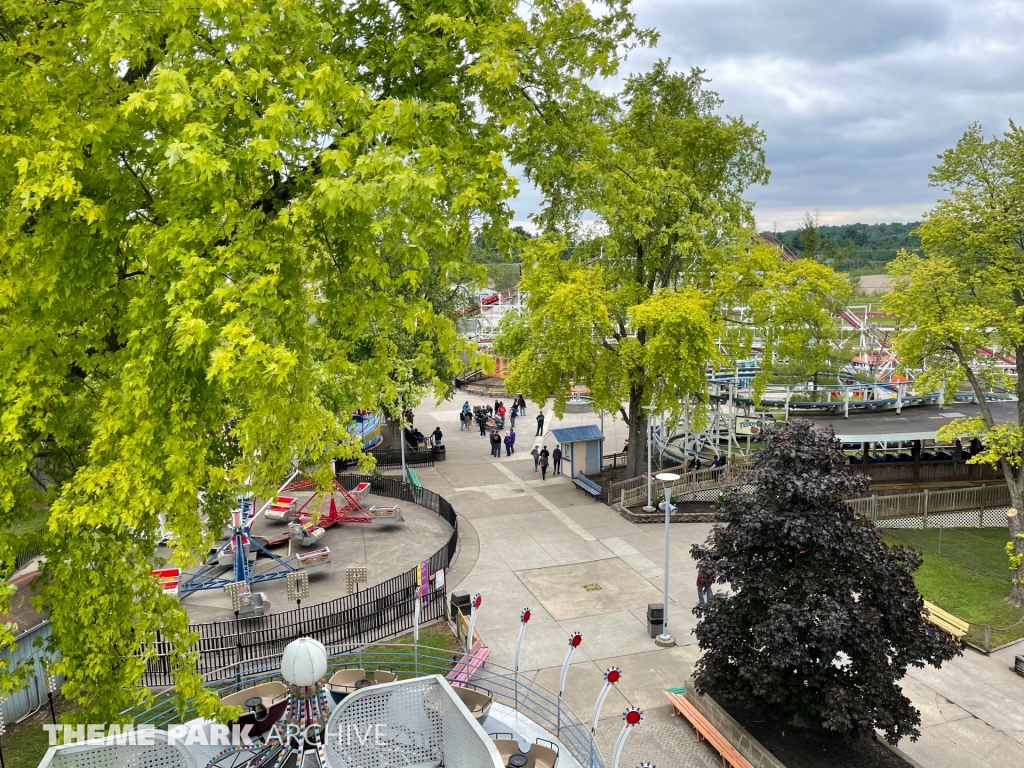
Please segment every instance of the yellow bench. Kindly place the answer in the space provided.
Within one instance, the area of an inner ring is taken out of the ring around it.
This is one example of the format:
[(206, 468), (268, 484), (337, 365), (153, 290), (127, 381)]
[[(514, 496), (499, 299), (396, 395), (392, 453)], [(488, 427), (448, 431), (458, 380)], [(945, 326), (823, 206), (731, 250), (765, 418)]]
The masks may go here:
[(961, 642), (969, 627), (969, 623), (945, 611), (929, 601), (924, 601), (925, 610), (924, 615), (929, 622), (951, 635), (955, 641)]

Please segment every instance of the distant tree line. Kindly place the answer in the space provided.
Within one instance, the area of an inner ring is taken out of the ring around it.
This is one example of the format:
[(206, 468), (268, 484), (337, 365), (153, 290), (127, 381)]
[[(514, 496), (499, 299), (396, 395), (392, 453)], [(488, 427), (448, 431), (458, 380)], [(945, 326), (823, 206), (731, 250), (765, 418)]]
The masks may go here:
[(495, 237), (479, 232), (470, 241), (469, 256), (474, 263), (484, 265), (486, 269), (488, 286), (496, 291), (504, 293), (513, 289), (518, 285), (521, 269), (518, 244), (522, 241), (530, 239), (534, 236), (519, 225), (510, 228), (514, 241), (502, 249)]
[(799, 256), (809, 255), (840, 270), (856, 275), (883, 273), (888, 263), (893, 260), (902, 248), (909, 252), (921, 248), (920, 237), (910, 234), (920, 226), (920, 222), (896, 223), (833, 225), (819, 225), (813, 215), (807, 214), (801, 228), (777, 233), (776, 237)]

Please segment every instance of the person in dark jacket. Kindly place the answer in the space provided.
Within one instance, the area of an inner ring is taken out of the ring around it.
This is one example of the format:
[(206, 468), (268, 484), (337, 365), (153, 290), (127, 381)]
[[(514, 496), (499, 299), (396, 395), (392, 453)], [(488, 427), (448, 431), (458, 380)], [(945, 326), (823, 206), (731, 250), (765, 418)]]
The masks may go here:
[(500, 458), (500, 453), (502, 441), (502, 437), (496, 429), (491, 432), (490, 442), (491, 440), (491, 455), (496, 458)]
[(519, 407), (519, 415), (526, 415), (526, 403), (525, 399), (522, 394), (519, 394), (517, 399)]
[(544, 413), (542, 412), (536, 417), (537, 425), (537, 431), (535, 436), (540, 436), (543, 434), (544, 420)]
[(477, 420), (479, 425), (480, 436), (485, 436), (486, 430), (487, 415), (485, 411), (481, 411), (477, 416)]
[(548, 454), (545, 448), (540, 454), (539, 462), (542, 480), (546, 480), (546, 473), (548, 466)]
[(704, 563), (699, 566), (696, 580), (699, 605), (704, 605), (713, 598), (712, 585), (715, 580), (715, 571), (708, 564)]
[(443, 434), (439, 426), (437, 426), (432, 434), (433, 442), (435, 446), (441, 446), (443, 439)]
[(562, 460), (562, 452), (559, 445), (556, 445), (551, 455), (552, 461), (553, 462), (552, 467), (553, 475), (558, 475), (562, 474), (561, 468)]

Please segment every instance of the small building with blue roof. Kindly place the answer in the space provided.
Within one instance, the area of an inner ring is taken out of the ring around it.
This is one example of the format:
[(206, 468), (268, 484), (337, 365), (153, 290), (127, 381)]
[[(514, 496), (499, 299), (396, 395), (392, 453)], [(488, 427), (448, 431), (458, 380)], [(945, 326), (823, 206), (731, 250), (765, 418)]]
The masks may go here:
[(605, 438), (598, 425), (587, 425), (575, 427), (555, 428), (548, 433), (562, 446), (563, 466), (568, 461), (568, 471), (564, 473), (574, 480), (581, 472), (589, 476), (599, 474), (602, 468), (603, 444)]

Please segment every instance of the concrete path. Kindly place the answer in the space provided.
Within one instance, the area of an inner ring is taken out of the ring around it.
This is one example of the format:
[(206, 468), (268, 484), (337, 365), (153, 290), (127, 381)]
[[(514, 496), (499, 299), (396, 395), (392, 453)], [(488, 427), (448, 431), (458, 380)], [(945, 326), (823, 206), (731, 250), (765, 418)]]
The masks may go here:
[[(448, 586), (481, 593), (484, 601), (476, 625), (492, 650), (490, 660), (511, 668), (521, 609), (529, 606), (533, 613), (524, 644), (521, 669), (549, 688), (556, 688), (570, 633), (580, 631), (584, 637), (569, 672), (565, 700), (582, 719), (589, 720), (605, 668), (621, 667), (624, 677), (603, 708), (597, 739), (607, 761), (625, 709), (630, 704), (643, 708), (646, 720), (629, 739), (621, 765), (631, 767), (646, 759), (663, 768), (710, 768), (721, 764), (716, 752), (696, 740), (689, 724), (672, 717), (661, 690), (683, 683), (700, 654), (692, 630), (697, 621), (690, 612), (696, 601), (695, 565), (689, 555), (690, 546), (707, 538), (711, 524), (673, 524), (670, 538), (669, 629), (678, 646), (660, 650), (646, 632), (646, 604), (662, 601), (664, 534), (662, 524), (635, 525), (576, 489), (563, 475), (541, 480), (528, 450), (546, 441), (535, 437), (537, 408), (532, 404), (518, 422), (516, 454), (493, 459), (487, 439), (476, 430), (459, 431), (458, 412), (465, 397), (416, 411), (417, 424), (426, 435), (439, 423), (444, 434), (447, 461), (417, 471), (422, 484), (447, 498), (475, 536), (463, 525), (462, 550)], [(900, 748), (926, 768), (988, 768), (1024, 764), (1024, 680), (1008, 670), (1013, 652), (984, 657), (968, 650), (964, 657), (940, 669), (913, 670), (903, 686), (923, 715), (922, 739), (915, 743), (904, 742)], [(627, 433), (623, 422), (605, 416), (606, 454), (621, 448)], [(545, 428), (599, 423), (596, 414), (570, 414), (558, 421), (549, 407), (545, 413)], [(469, 397), (470, 405), (483, 404), (483, 398)]]

